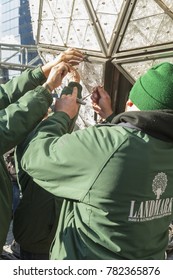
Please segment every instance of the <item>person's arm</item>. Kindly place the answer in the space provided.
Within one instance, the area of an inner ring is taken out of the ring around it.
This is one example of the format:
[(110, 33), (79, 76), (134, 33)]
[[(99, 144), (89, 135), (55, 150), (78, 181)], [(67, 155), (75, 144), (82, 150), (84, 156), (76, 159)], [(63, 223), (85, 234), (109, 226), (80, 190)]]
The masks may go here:
[(103, 135), (102, 131), (95, 127), (90, 127), (84, 130), (79, 130), (70, 134), (67, 133), (70, 122), (70, 119), (66, 113), (62, 112), (57, 112), (39, 125), (32, 136), (31, 140), (23, 151), (21, 162), (22, 169), (31, 176), (36, 183), (47, 191), (59, 197), (77, 200), (82, 200), (104, 166), (112, 153), (112, 149), (107, 151), (109, 147), (110, 138)]
[[(77, 89), (77, 98), (79, 98), (79, 100), (82, 96), (81, 91), (82, 93), (82, 87), (80, 84), (80, 76), (77, 70), (74, 68), (70, 66), (70, 73), (68, 73), (68, 78), (70, 82), (69, 82), (68, 86), (65, 86), (62, 91), (61, 93), (61, 97), (64, 95), (71, 95), (75, 86)], [(32, 135), (34, 135), (34, 131), (32, 131), (25, 139), (25, 140), (20, 143), (17, 147), (15, 155), (16, 161), (16, 165), (18, 168), (18, 174), (23, 177), (24, 176), (29, 176), (22, 170), (20, 162), (24, 147), (30, 142), (30, 139), (32, 139)], [(66, 132), (70, 133), (72, 132), (75, 125), (76, 120), (78, 116), (78, 112), (71, 120), (69, 117), (66, 113), (64, 113), (64, 117), (67, 121), (67, 127), (64, 132), (65, 134)], [(46, 85), (43, 85), (43, 87), (47, 85), (48, 85), (48, 88), (52, 86), (53, 85), (49, 84), (50, 79), (48, 79)], [(55, 109), (57, 110), (56, 106), (54, 106), (53, 113)], [(50, 115), (48, 114), (47, 113), (46, 118)], [(56, 129), (55, 131), (55, 137), (56, 135)], [(51, 133), (53, 132), (51, 129)]]
[(12, 79), (5, 84), (1, 84), (0, 87), (0, 110), (5, 108), (10, 104), (15, 102), (28, 91), (33, 89), (40, 85), (43, 85), (46, 81), (49, 75), (52, 68), (57, 66), (58, 64), (62, 62), (69, 63), (72, 65), (78, 65), (83, 59), (83, 54), (79, 51), (75, 49), (68, 49), (65, 51), (60, 53), (57, 57), (57, 58), (52, 61), (49, 62), (44, 65), (33, 70), (29, 69), (25, 70), (21, 75)]
[(15, 103), (9, 105), (7, 108), (0, 111), (0, 151), (1, 155), (2, 155), (13, 147), (17, 145), (41, 120), (47, 112), (48, 108), (52, 102), (52, 97), (50, 93), (45, 89), (40, 86), (36, 89), (28, 92)]
[[(24, 143), (17, 147), (16, 153), (17, 157), (16, 163), (19, 159), (21, 164), (16, 166), (20, 166), (20, 175), (25, 172), (30, 176), (34, 175), (34, 181), (39, 185), (39, 178), (41, 179), (43, 173), (47, 170), (52, 169), (52, 165), (58, 154), (56, 151), (54, 153), (54, 144), (52, 146), (52, 141), (54, 142), (54, 138), (59, 143), (58, 139), (62, 136), (68, 137), (69, 133), (68, 133), (71, 126), (72, 121), (77, 114), (78, 113), (79, 105), (76, 101), (78, 88), (74, 88), (72, 94), (65, 94), (65, 90), (61, 98), (57, 100), (55, 104), (55, 108), (56, 112), (41, 122), (27, 138)], [(37, 149), (40, 144), (39, 150), (43, 156), (39, 159), (37, 154), (34, 155), (32, 152), (29, 156), (29, 152), (30, 153), (28, 149), (33, 142), (36, 136), (36, 143)], [(38, 178), (34, 170), (38, 163), (38, 161), (42, 161), (42, 159), (46, 160), (43, 167), (37, 169), (38, 173)], [(50, 164), (47, 160), (47, 155), (50, 156)], [(60, 142), (60, 149), (65, 150)], [(55, 182), (56, 178), (53, 179), (53, 185)], [(54, 165), (54, 171), (57, 169)], [(63, 176), (62, 170), (59, 170)], [(48, 181), (46, 180), (48, 182), (50, 177), (48, 175)], [(44, 143), (47, 145), (44, 148)], [(62, 165), (60, 169), (64, 166)], [(48, 183), (46, 187), (50, 184)], [(39, 137), (37, 138), (37, 134)]]
[[(33, 130), (36, 125), (43, 119), (47, 112), (49, 107), (52, 103), (53, 99), (49, 91), (43, 86), (38, 86), (33, 90), (28, 92), (15, 103), (10, 104), (6, 109), (0, 111), (0, 135), (1, 139), (0, 144), (0, 148), (1, 154), (3, 154), (15, 146), (32, 130)], [(60, 64), (52, 68), (47, 81), (51, 85), (53, 89), (61, 84), (63, 78), (68, 72), (68, 65), (65, 63), (60, 63)]]
[(104, 89), (102, 86), (99, 86), (94, 88), (91, 96), (92, 104), (94, 111), (98, 114), (99, 114), (102, 119), (106, 122), (111, 122), (111, 121), (115, 115), (113, 112), (111, 104), (111, 99), (109, 95)]
[[(29, 142), (24, 145), (20, 162), (23, 170), (28, 173), (39, 186), (42, 187), (56, 196), (66, 198), (77, 200), (82, 200), (86, 193), (94, 182), (104, 166), (111, 156), (113, 152), (110, 144), (111, 138), (107, 133), (107, 127), (90, 127), (86, 129), (73, 132), (69, 135), (68, 131), (71, 121), (78, 112), (78, 105), (76, 102), (77, 93), (74, 87), (72, 95), (63, 96), (61, 99), (57, 100), (56, 107), (57, 112), (40, 123), (35, 130)], [(112, 141), (114, 144), (114, 139)]]
[(24, 71), (21, 75), (12, 79), (5, 84), (1, 84), (0, 87), (0, 110), (5, 108), (10, 104), (15, 102), (27, 92), (30, 90), (34, 89), (39, 85), (45, 82), (47, 80), (46, 79), (40, 67), (37, 68), (33, 70), (29, 69), (28, 69)]

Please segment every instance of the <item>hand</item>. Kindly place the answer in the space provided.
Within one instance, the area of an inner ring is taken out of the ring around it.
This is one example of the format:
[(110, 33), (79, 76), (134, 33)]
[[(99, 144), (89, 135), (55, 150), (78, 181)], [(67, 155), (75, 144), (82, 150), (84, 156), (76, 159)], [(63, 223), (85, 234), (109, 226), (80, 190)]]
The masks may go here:
[(111, 105), (111, 99), (107, 92), (105, 91), (103, 87), (99, 86), (94, 88), (91, 96), (92, 104), (94, 111), (98, 114), (99, 114), (102, 119), (105, 119), (113, 113), (113, 111)]
[(56, 88), (61, 85), (63, 79), (70, 70), (69, 65), (66, 63), (62, 62), (57, 65), (53, 67), (52, 68), (48, 77), (46, 83), (42, 84), (44, 85), (42, 86), (52, 91)]
[(65, 51), (60, 53), (56, 59), (42, 66), (42, 70), (46, 78), (47, 78), (51, 70), (51, 68), (55, 66), (61, 62), (65, 62), (72, 65), (72, 66), (77, 65), (84, 60), (84, 56), (81, 51), (77, 50), (73, 48), (70, 48)]
[(80, 76), (78, 72), (74, 67), (70, 65), (69, 67), (70, 69), (70, 73), (69, 71), (67, 78), (68, 76), (69, 82), (71, 81), (75, 82), (80, 83)]
[(72, 119), (77, 115), (79, 108), (79, 104), (76, 102), (78, 90), (76, 86), (75, 88), (74, 86), (72, 94), (65, 95), (65, 94), (61, 96), (61, 98), (56, 100), (55, 105), (55, 112), (61, 111), (67, 113), (71, 120)]
[(85, 56), (82, 52), (78, 50), (73, 48), (70, 48), (65, 51), (61, 53), (60, 54), (59, 56), (61, 61), (63, 61), (72, 65), (73, 66), (77, 65), (81, 62), (82, 62)]

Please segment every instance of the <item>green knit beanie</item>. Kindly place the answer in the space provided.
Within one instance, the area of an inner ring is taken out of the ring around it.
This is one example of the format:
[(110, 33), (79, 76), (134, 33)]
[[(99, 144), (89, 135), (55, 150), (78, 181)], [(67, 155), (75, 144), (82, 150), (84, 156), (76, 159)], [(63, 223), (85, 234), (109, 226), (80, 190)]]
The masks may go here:
[(173, 64), (166, 62), (159, 64), (151, 68), (142, 76), (137, 80), (131, 90), (129, 95), (129, 99), (141, 110), (148, 110), (169, 109), (173, 109)]

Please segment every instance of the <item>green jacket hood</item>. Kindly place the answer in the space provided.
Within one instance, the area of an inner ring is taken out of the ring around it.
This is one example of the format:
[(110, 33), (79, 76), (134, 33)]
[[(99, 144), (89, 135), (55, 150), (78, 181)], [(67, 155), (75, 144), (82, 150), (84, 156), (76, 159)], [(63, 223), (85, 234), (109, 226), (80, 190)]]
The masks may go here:
[(168, 110), (163, 110), (142, 111), (134, 111), (122, 113), (114, 117), (111, 122), (113, 124), (125, 123), (129, 123), (133, 126), (137, 127), (138, 128), (144, 132), (154, 137), (164, 141), (171, 142), (173, 141), (173, 131), (169, 128), (172, 127), (173, 121), (173, 110)]

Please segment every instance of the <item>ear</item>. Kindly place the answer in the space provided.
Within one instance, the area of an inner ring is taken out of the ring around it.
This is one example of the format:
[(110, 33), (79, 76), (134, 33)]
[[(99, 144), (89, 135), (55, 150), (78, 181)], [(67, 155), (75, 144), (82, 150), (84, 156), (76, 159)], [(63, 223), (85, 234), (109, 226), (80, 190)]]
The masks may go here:
[(126, 103), (126, 107), (129, 106), (127, 107), (132, 107), (134, 105), (132, 101), (129, 99), (128, 99)]
[(126, 103), (125, 111), (139, 111), (138, 107), (135, 106), (133, 102), (129, 99), (128, 99)]

